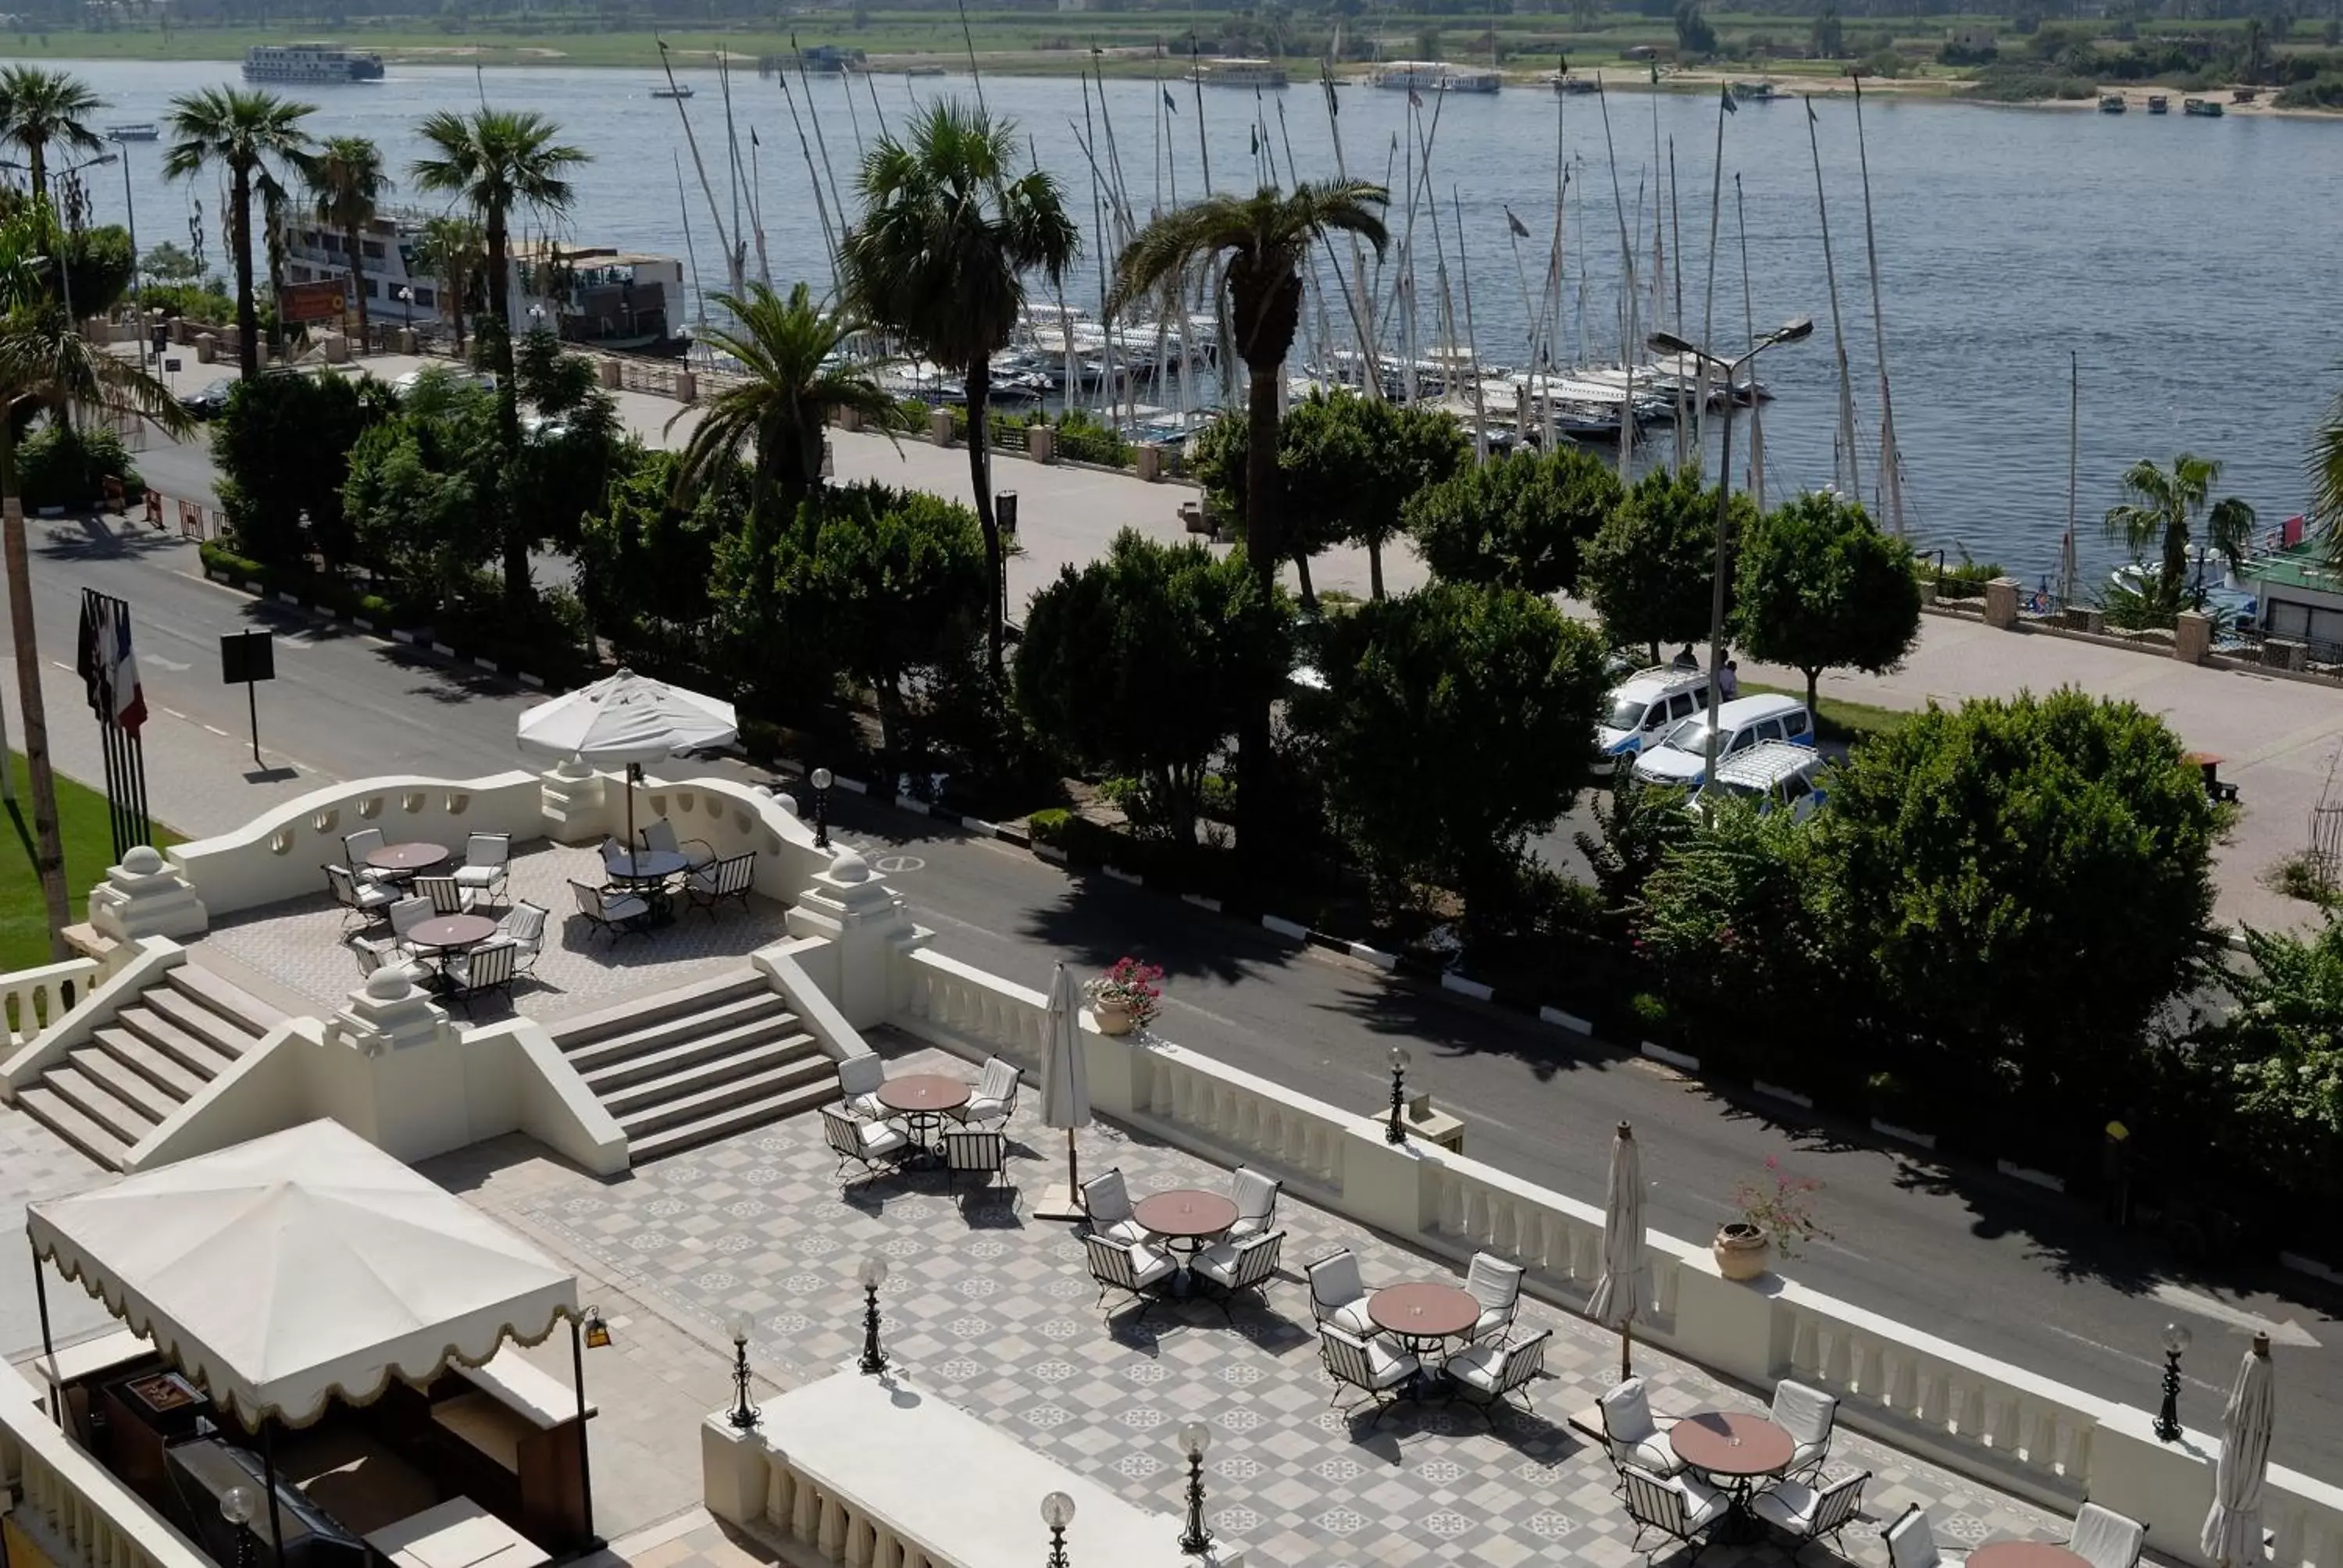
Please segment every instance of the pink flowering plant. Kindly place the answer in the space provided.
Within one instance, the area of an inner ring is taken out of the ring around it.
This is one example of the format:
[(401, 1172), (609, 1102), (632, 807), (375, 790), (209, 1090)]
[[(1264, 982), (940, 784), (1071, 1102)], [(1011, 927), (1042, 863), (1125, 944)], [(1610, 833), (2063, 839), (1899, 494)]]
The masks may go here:
[(1783, 1258), (1795, 1257), (1797, 1246), (1808, 1241), (1831, 1239), (1830, 1233), (1820, 1226), (1814, 1214), (1814, 1197), (1824, 1186), (1819, 1180), (1788, 1175), (1775, 1157), (1768, 1156), (1762, 1179), (1738, 1183), (1733, 1200), (1744, 1222), (1769, 1238)]
[(1161, 984), (1164, 970), (1125, 955), (1105, 972), (1086, 982), (1086, 992), (1093, 1004), (1118, 1008), (1128, 1012), (1137, 1025), (1146, 1025), (1160, 1012), (1162, 994)]

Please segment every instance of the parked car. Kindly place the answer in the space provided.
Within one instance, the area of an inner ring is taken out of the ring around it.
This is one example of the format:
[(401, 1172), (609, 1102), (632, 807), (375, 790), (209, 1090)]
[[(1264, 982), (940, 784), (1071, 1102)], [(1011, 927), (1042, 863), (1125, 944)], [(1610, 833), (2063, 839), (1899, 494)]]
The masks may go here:
[(217, 378), (197, 390), (181, 395), (177, 400), (183, 410), (199, 420), (207, 420), (218, 417), (223, 414), (238, 378), (231, 376)]
[(1825, 759), (1813, 747), (1767, 739), (1720, 760), (1716, 780), (1717, 790), (1755, 802), (1760, 815), (1778, 809), (1790, 810), (1796, 819), (1803, 820), (1825, 802), (1827, 792), (1817, 780)]
[(1599, 776), (1609, 774), (1625, 759), (1631, 761), (1644, 746), (1654, 744), (1669, 729), (1705, 707), (1708, 681), (1704, 671), (1662, 665), (1632, 673), (1611, 690), (1603, 721), (1598, 726), (1598, 750), (1593, 770)]
[[(1783, 741), (1804, 748), (1814, 747), (1813, 719), (1801, 700), (1784, 695), (1765, 694), (1743, 698), (1723, 704), (1718, 712), (1718, 759), (1723, 759), (1766, 741)], [(1643, 782), (1692, 788), (1701, 788), (1706, 778), (1707, 715), (1704, 711), (1680, 722), (1656, 744), (1646, 743), (1640, 750), (1634, 766), (1634, 776)]]

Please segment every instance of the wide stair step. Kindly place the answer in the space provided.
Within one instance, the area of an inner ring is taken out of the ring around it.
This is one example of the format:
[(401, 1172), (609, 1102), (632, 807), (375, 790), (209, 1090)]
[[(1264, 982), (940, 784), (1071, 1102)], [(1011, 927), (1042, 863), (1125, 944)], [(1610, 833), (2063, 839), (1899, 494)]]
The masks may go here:
[(53, 1067), (42, 1076), (42, 1086), (49, 1089), (128, 1146), (134, 1146), (150, 1131), (158, 1119), (146, 1115), (139, 1108), (114, 1093), (110, 1088), (82, 1071), (77, 1066)]
[(834, 1073), (827, 1072), (818, 1080), (793, 1089), (731, 1105), (694, 1121), (679, 1123), (643, 1136), (629, 1135), (630, 1160), (643, 1161), (812, 1111), (838, 1098)]
[(628, 1131), (651, 1131), (676, 1120), (687, 1120), (704, 1106), (764, 1088), (789, 1087), (803, 1080), (835, 1074), (809, 1035), (799, 1034), (784, 1040), (759, 1043), (699, 1061), (663, 1077), (646, 1080), (601, 1096), (606, 1106)]
[(806, 1040), (796, 1016), (782, 1006), (725, 1028), (722, 1020), (712, 1020), (708, 1030), (689, 1030), (643, 1050), (581, 1072), (587, 1085), (608, 1102), (614, 1102), (645, 1083), (662, 1081), (742, 1049), (781, 1040)]
[(104, 1169), (120, 1171), (133, 1146), (102, 1126), (44, 1082), (25, 1087), (15, 1093), (15, 1101), (19, 1108)]
[(710, 1036), (795, 1020), (784, 998), (767, 989), (754, 993), (726, 997), (701, 1010), (647, 1020), (640, 1027), (564, 1049), (568, 1060), (590, 1082), (621, 1082), (635, 1064), (664, 1057), (677, 1046)]

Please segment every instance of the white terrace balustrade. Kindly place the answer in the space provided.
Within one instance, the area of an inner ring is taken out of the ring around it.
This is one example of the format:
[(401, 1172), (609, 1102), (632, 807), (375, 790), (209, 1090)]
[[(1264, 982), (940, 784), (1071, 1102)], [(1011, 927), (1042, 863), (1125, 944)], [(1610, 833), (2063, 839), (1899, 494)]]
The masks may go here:
[(28, 1042), (43, 1029), (57, 1023), (72, 1009), (85, 1000), (101, 978), (102, 967), (97, 959), (77, 957), (0, 977), (0, 1060)]

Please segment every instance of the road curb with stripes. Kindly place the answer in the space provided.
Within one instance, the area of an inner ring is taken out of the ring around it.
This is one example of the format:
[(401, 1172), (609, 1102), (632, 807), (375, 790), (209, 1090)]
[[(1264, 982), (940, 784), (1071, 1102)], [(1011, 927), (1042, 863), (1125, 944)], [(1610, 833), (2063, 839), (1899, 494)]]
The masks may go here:
[(321, 604), (301, 599), (297, 595), (252, 583), (206, 565), (202, 574), (207, 580), (245, 593), (261, 601), (297, 609), (326, 624), (437, 656), (450, 663), (509, 678), (532, 690), (548, 690), (547, 679), (532, 673), (505, 668), (490, 658), (467, 653), (424, 632), (379, 626), (367, 618), (343, 615)]

